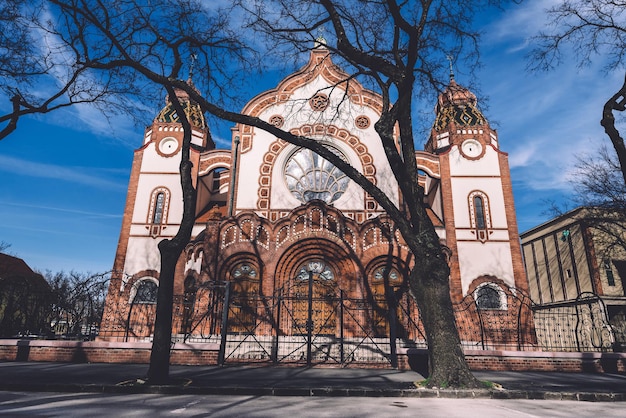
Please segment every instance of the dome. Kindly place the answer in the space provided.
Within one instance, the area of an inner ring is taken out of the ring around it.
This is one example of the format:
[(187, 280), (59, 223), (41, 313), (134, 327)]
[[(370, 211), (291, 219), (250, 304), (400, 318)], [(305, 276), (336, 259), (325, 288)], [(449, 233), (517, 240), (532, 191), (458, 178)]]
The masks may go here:
[[(206, 120), (204, 116), (204, 113), (199, 105), (191, 101), (187, 92), (179, 89), (175, 89), (176, 96), (181, 104), (191, 125), (197, 128), (206, 128), (207, 126)], [(159, 113), (155, 119), (155, 122), (170, 123), (179, 123), (180, 121), (168, 95), (166, 98), (166, 105)], [(195, 89), (191, 80), (187, 81), (187, 82), (191, 87)]]
[(457, 84), (453, 78), (452, 78), (449, 84), (446, 88), (439, 96), (437, 105), (435, 109), (436, 117), (434, 128), (436, 130), (444, 130), (452, 121), (461, 126), (469, 126), (482, 125), (487, 123), (485, 118), (477, 107), (477, 98), (470, 90)]

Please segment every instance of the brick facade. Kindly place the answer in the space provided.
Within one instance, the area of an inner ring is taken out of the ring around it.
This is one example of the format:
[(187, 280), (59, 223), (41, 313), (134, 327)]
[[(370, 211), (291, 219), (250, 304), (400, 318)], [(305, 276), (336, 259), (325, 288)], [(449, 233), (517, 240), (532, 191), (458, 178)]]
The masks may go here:
[[(149, 364), (151, 343), (120, 343), (23, 340), (5, 339), (0, 341), (0, 361), (23, 361), (81, 363), (130, 363)], [(626, 353), (590, 353), (532, 352), (465, 350), (465, 356), (471, 369), (477, 371), (516, 371), (626, 373)], [(219, 347), (215, 344), (187, 344), (177, 343), (172, 348), (171, 365), (216, 365)], [(427, 355), (426, 350), (414, 349), (400, 349), (398, 368), (405, 370), (414, 370), (423, 374)], [(388, 364), (379, 364), (368, 365), (368, 367), (389, 368)]]

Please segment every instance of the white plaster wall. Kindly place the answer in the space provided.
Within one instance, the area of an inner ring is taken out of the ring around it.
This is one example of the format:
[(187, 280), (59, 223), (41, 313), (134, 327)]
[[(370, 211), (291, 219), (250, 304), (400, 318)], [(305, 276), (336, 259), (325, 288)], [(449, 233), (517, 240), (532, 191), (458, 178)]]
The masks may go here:
[(180, 152), (171, 157), (163, 157), (156, 152), (156, 143), (150, 143), (144, 150), (141, 172), (156, 172), (160, 173), (167, 172), (167, 173), (172, 172), (179, 173), (180, 157)]
[[(319, 75), (309, 83), (295, 90), (291, 99), (287, 102), (271, 106), (258, 116), (262, 119), (268, 120), (272, 115), (279, 114), (285, 118), (283, 129), (288, 130), (308, 124), (331, 124), (347, 130), (357, 137), (367, 148), (374, 161), (377, 186), (387, 193), (393, 202), (398, 202), (398, 187), (383, 150), (381, 142), (373, 127), (378, 118), (377, 113), (371, 108), (354, 104), (345, 98), (342, 90), (331, 86)], [(259, 185), (257, 180), (263, 158), (276, 138), (261, 130), (256, 129), (253, 137), (252, 150), (242, 154), (240, 159), (237, 195), (237, 210), (256, 209)], [(274, 163), (270, 200), (273, 209), (290, 209), (302, 204), (290, 194), (285, 184), (282, 170), (285, 163), (296, 147), (290, 145), (284, 148)], [(362, 210), (364, 206), (364, 191), (352, 181), (345, 193), (332, 205), (343, 210)], [(353, 166), (362, 172), (363, 168), (357, 154), (343, 141), (328, 136), (321, 139), (339, 149), (348, 159)], [(309, 100), (315, 93), (320, 91), (330, 96), (330, 105), (324, 112), (314, 112), (309, 105)], [(370, 120), (370, 127), (364, 130), (354, 127), (354, 118), (359, 115), (367, 115)]]
[(259, 185), (258, 179), (260, 175), (260, 167), (263, 162), (263, 158), (269, 149), (269, 145), (277, 139), (266, 132), (259, 129), (255, 129), (252, 139), (252, 148), (248, 151), (244, 153), (240, 153), (240, 157), (237, 168), (238, 172), (236, 195), (236, 200), (237, 210), (256, 209)]
[(450, 161), (450, 172), (451, 176), (471, 176), (479, 174), (485, 176), (500, 176), (500, 171), (498, 157), (498, 153), (491, 146), (487, 145), (484, 156), (478, 160), (468, 160), (461, 155), (457, 146), (453, 146), (449, 153)]
[(510, 247), (508, 242), (488, 242), (483, 243), (477, 241), (473, 242), (458, 242), (457, 244), (463, 294), (466, 295), (472, 281), (483, 275), (492, 275), (497, 277), (510, 286), (514, 286), (514, 277)]
[(501, 178), (451, 178), (451, 187), (453, 195), (455, 226), (459, 228), (470, 228), (469, 202), (468, 198), (470, 193), (475, 190), (479, 190), (483, 192), (488, 196), (491, 224), (492, 228), (507, 228), (507, 223), (505, 213), (504, 199), (501, 181)]
[(180, 180), (178, 174), (156, 174), (142, 173), (138, 181), (137, 196), (134, 209), (132, 223), (146, 223), (149, 211), (150, 199), (152, 191), (156, 188), (162, 186), (167, 187), (170, 192), (170, 197), (167, 218), (168, 223), (180, 224), (182, 217), (183, 210), (182, 205), (182, 191), (180, 185)]
[(158, 236), (156, 239), (149, 237), (132, 237), (129, 239), (124, 268), (124, 274), (132, 275), (144, 270), (153, 270), (160, 271), (160, 254), (157, 245), (163, 238)]

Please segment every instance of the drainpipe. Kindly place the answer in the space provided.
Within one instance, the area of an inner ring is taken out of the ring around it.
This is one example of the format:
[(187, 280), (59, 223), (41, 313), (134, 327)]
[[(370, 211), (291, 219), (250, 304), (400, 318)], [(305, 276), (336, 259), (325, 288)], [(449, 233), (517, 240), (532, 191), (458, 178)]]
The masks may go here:
[(239, 151), (240, 137), (237, 135), (234, 140), (234, 156), (232, 166), (231, 180), (230, 182), (229, 193), (228, 214), (227, 212), (228, 217), (233, 217), (234, 207), (235, 181), (236, 181), (237, 173), (238, 159)]

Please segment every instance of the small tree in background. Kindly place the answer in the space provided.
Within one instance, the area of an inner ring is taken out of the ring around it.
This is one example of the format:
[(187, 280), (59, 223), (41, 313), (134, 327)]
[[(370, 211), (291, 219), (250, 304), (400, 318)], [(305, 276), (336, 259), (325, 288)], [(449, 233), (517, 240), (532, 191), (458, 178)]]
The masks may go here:
[(54, 334), (58, 336), (64, 336), (70, 338), (93, 339), (101, 321), (110, 277), (110, 273), (91, 274), (74, 272), (67, 273), (63, 272), (53, 273), (45, 272), (45, 277), (52, 290), (52, 301), (50, 315), (48, 320)]

